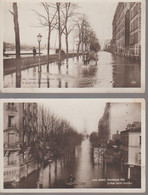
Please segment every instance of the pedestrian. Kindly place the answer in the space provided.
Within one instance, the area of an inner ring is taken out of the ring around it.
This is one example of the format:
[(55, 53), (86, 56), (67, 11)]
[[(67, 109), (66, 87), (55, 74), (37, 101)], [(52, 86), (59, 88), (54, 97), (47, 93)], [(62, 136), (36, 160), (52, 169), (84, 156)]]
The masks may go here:
[(36, 48), (34, 46), (33, 51), (33, 55), (35, 58), (36, 54)]

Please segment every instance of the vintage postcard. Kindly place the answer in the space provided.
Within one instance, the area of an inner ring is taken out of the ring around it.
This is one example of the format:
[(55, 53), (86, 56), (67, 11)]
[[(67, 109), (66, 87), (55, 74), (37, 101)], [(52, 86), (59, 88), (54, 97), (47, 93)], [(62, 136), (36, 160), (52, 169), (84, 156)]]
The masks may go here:
[(1, 119), (0, 128), (1, 143), (0, 164), (0, 192), (37, 192), (65, 192), (89, 192), (93, 193), (102, 192), (123, 192), (127, 193), (134, 192), (145, 192), (145, 179), (146, 175), (145, 166), (145, 99), (78, 99), (73, 99), (3, 99), (0, 103), (0, 115)]
[(33, 93), (37, 92), (46, 93), (95, 93), (99, 92), (104, 93), (144, 93), (145, 89), (145, 0), (121, 0), (94, 0), (90, 1), (86, 0), (59, 1), (55, 2), (51, 1), (28, 0), (24, 1), (18, 0), (1, 0), (0, 4), (1, 12), (1, 57), (0, 66), (1, 92), (10, 93), (14, 92), (23, 93), (28, 92)]

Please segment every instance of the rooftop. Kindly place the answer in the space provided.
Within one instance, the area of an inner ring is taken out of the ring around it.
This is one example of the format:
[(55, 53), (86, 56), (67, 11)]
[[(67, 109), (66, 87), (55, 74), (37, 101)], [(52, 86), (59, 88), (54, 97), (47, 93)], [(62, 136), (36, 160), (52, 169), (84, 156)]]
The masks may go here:
[(137, 128), (135, 128), (127, 129), (123, 131), (119, 132), (122, 134), (123, 133), (136, 132), (141, 132), (141, 127)]

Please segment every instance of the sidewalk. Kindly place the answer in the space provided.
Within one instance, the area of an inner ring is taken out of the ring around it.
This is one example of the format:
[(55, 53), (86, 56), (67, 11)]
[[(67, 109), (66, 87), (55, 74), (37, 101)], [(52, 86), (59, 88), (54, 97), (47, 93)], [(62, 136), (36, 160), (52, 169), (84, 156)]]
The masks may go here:
[[(21, 70), (22, 70), (36, 66), (38, 66), (39, 62), (39, 56), (34, 57), (36, 58), (32, 57), (26, 57), (18, 59), (4, 59), (3, 62), (3, 68), (4, 76), (15, 72), (16, 70), (16, 63), (19, 63), (21, 66)], [(49, 58), (49, 63), (50, 63), (54, 62), (58, 60), (58, 54), (51, 54)], [(43, 56), (41, 56), (40, 61), (41, 65), (47, 64), (47, 56), (45, 55)], [(69, 53), (68, 58), (74, 57), (78, 54), (74, 53)], [(66, 58), (66, 54), (62, 56), (61, 60), (67, 59)]]

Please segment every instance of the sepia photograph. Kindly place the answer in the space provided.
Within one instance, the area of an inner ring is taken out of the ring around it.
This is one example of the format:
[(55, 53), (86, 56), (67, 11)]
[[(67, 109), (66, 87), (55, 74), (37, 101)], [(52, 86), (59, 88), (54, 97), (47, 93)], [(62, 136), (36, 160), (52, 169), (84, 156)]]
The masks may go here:
[(145, 103), (144, 99), (88, 99), (84, 98), (80, 99), (36, 99), (24, 100), (18, 99), (2, 100), (0, 104), (1, 110), (1, 138), (3, 139), (1, 146), (3, 148), (1, 154), (1, 163), (2, 167), (1, 176), (1, 191), (6, 192), (87, 192), (103, 192), (120, 192), (144, 192), (145, 188)]
[(101, 92), (105, 93), (144, 92), (145, 88), (145, 0), (134, 1), (104, 0), (93, 1), (83, 0), (77, 2), (73, 0), (70, 2), (55, 2), (49, 1), (45, 2), (35, 1), (22, 1), (18, 0), (14, 2), (10, 0), (3, 0), (1, 3), (2, 29), (1, 31), (3, 43), (2, 47), (3, 49), (0, 68), (1, 72), (1, 92), (64, 92)]

